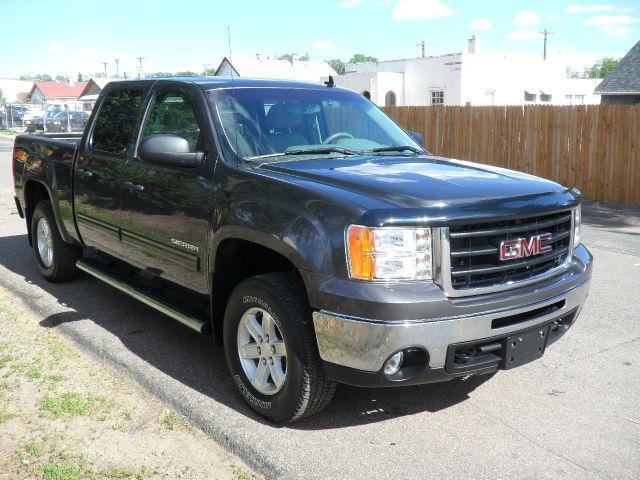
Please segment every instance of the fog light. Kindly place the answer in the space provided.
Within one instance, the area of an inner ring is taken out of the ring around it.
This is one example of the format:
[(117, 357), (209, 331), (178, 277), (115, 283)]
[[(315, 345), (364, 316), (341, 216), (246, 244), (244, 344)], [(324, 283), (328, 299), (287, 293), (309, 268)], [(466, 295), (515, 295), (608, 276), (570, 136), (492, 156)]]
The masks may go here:
[(386, 362), (384, 366), (384, 374), (388, 376), (392, 376), (398, 372), (402, 366), (404, 355), (402, 351), (400, 351), (389, 358)]

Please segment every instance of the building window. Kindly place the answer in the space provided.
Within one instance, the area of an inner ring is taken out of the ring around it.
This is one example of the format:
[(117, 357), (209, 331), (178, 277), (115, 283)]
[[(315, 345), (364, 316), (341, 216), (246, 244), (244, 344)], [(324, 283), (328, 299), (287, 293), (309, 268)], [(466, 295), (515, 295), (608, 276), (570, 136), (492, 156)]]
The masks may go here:
[(549, 103), (552, 99), (552, 95), (551, 94), (541, 93), (540, 96), (540, 101), (543, 102)]
[(440, 90), (436, 91), (432, 91), (430, 92), (431, 98), (431, 105), (444, 105), (444, 91)]
[(390, 91), (386, 93), (385, 98), (385, 106), (396, 106), (396, 94), (392, 91)]
[(573, 95), (565, 95), (565, 103), (572, 105), (573, 103)]
[(575, 104), (578, 104), (583, 105), (585, 101), (585, 95), (575, 95)]
[(524, 101), (527, 102), (536, 102), (537, 95), (535, 94), (530, 93), (526, 91), (524, 93)]
[(495, 90), (486, 90), (485, 94), (487, 95), (489, 103), (491, 104), (495, 104)]

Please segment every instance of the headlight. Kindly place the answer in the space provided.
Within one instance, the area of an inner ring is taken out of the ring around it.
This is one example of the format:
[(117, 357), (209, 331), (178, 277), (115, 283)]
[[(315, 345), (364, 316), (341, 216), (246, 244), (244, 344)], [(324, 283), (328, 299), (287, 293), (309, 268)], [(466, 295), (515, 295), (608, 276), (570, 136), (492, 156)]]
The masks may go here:
[(573, 212), (574, 234), (574, 240), (573, 244), (574, 248), (581, 244), (580, 240), (581, 232), (581, 205), (578, 205)]
[(347, 229), (347, 249), (349, 272), (351, 278), (370, 280), (390, 280), (394, 279), (413, 280), (432, 280), (432, 245), (431, 230), (427, 228), (405, 228), (385, 227), (381, 228), (352, 225)]

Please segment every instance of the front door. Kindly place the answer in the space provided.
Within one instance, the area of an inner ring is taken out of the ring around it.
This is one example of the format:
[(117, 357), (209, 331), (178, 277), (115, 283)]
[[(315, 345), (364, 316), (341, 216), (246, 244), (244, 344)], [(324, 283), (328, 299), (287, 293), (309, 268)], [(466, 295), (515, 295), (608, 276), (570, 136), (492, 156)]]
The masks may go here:
[[(123, 216), (122, 241), (128, 259), (138, 266), (175, 283), (203, 293), (207, 293), (207, 245), (211, 191), (212, 166), (208, 162), (212, 160), (205, 157), (204, 164), (195, 171), (188, 169), (148, 163), (139, 158), (133, 158), (125, 167), (125, 179), (122, 200)], [(204, 103), (204, 99), (197, 103), (190, 92), (174, 84), (166, 88), (160, 87), (152, 97), (141, 130), (139, 144), (154, 135), (176, 135), (186, 139), (191, 152), (210, 152), (208, 137), (202, 128), (204, 112), (195, 106)]]

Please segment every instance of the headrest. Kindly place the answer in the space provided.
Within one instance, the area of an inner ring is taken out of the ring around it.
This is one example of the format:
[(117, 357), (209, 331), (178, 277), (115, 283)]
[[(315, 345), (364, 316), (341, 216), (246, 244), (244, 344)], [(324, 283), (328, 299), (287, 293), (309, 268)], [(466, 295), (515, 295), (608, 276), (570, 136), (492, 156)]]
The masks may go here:
[(292, 104), (279, 103), (272, 106), (266, 116), (266, 124), (268, 128), (277, 130), (280, 129), (289, 129), (297, 126), (302, 123), (302, 115), (300, 105)]

